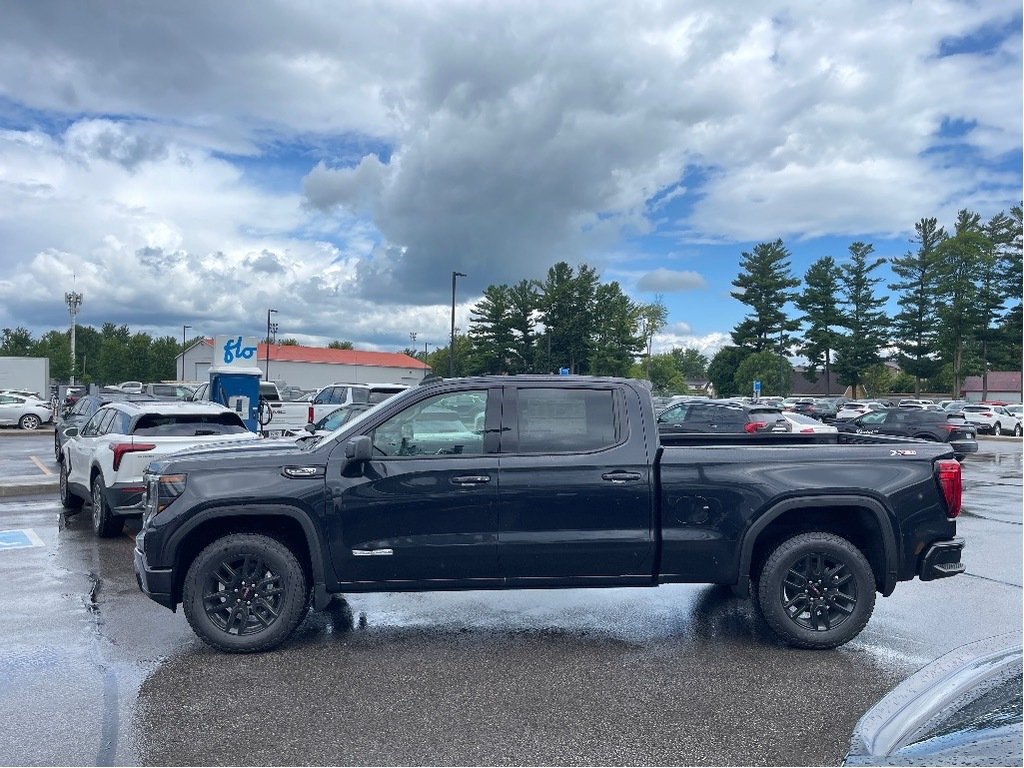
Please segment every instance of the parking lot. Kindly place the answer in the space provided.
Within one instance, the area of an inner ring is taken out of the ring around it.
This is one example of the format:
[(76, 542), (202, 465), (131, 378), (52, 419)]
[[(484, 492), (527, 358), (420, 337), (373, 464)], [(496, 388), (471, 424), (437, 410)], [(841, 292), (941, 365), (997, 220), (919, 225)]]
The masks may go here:
[[(631, 589), (356, 595), (324, 614), (312, 614), (280, 650), (255, 656), (229, 656), (210, 650), (194, 637), (183, 616), (157, 606), (138, 592), (131, 566), (133, 525), (119, 539), (97, 540), (85, 515), (63, 518), (55, 492), (0, 498), (0, 577), (3, 581), (0, 713), (7, 736), (3, 764), (707, 764), (810, 765), (839, 763), (859, 714), (913, 670), (960, 644), (1021, 628), (1022, 460), (1020, 440), (982, 440), (980, 452), (965, 463), (965, 510), (958, 528), (967, 541), (967, 575), (939, 582), (899, 584), (893, 597), (881, 599), (865, 632), (836, 651), (798, 651), (781, 645), (744, 601), (724, 589), (697, 584)], [(7, 476), (51, 485), (56, 475), (51, 434), (0, 438), (0, 470)]]

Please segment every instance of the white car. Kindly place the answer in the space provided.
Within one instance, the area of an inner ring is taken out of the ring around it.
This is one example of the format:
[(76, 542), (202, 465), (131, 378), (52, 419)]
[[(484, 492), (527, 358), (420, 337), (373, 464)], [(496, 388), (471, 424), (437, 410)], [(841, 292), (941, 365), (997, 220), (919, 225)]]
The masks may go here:
[(1020, 437), (1022, 433), (1022, 420), (1001, 406), (981, 404), (971, 404), (963, 406), (962, 413), (966, 420), (977, 425), (979, 431), (989, 432), (997, 436), (1008, 433)]
[(811, 417), (802, 414), (789, 411), (783, 411), (782, 415), (791, 425), (791, 432), (796, 433), (834, 434), (838, 432), (837, 428), (833, 426), (825, 424)]
[(845, 403), (837, 413), (836, 420), (849, 420), (865, 414), (871, 411), (879, 410), (883, 410), (887, 407), (883, 403), (875, 401), (869, 401), (867, 402), (851, 402)]
[(50, 422), (53, 417), (53, 412), (48, 403), (37, 398), (14, 394), (0, 394), (0, 425), (14, 425), (26, 430), (34, 430), (44, 423)]
[(126, 381), (117, 385), (116, 388), (125, 393), (140, 394), (143, 392), (143, 382), (139, 381)]
[(91, 503), (93, 530), (99, 537), (115, 536), (121, 532), (126, 517), (142, 515), (145, 494), (143, 473), (147, 465), (156, 458), (185, 449), (208, 444), (233, 444), (261, 439), (249, 430), (236, 412), (220, 404), (171, 401), (116, 401), (103, 405), (81, 428), (69, 427), (65, 432), (60, 475), (60, 496), (62, 504), (71, 513), (79, 511), (86, 502)]
[(1019, 420), (1024, 420), (1024, 405), (1018, 403), (1016, 404), (1011, 404), (1004, 407), (1006, 411)]

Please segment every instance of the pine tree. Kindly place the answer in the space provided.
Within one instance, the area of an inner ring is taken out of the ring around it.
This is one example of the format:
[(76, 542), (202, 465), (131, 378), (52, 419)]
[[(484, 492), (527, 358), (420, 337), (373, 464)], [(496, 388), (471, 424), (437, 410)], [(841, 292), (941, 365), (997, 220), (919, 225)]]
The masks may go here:
[(942, 363), (936, 358), (938, 331), (937, 298), (939, 275), (937, 248), (947, 237), (945, 230), (938, 226), (936, 218), (923, 218), (914, 226), (918, 236), (912, 241), (919, 244), (916, 253), (908, 252), (903, 258), (893, 258), (890, 263), (893, 271), (901, 280), (889, 285), (890, 290), (901, 292), (897, 301), (900, 310), (893, 320), (893, 339), (897, 350), (900, 367), (915, 379), (915, 397), (921, 393), (921, 380), (934, 376)]
[(887, 342), (888, 318), (882, 309), (888, 297), (875, 295), (875, 286), (882, 282), (882, 277), (872, 277), (872, 273), (884, 263), (884, 258), (868, 259), (874, 249), (872, 245), (854, 241), (849, 247), (850, 259), (843, 266), (844, 283), (841, 289), (841, 316), (840, 325), (849, 332), (838, 339), (837, 356), (835, 367), (844, 381), (852, 386), (855, 396), (865, 370), (881, 361), (880, 350)]
[(831, 395), (831, 360), (837, 344), (841, 315), (838, 303), (839, 287), (842, 271), (831, 256), (825, 256), (811, 264), (804, 277), (804, 291), (795, 298), (796, 305), (805, 313), (801, 320), (807, 327), (804, 336), (804, 343), (799, 350), (810, 362), (810, 372), (813, 376), (819, 366), (823, 369), (826, 381), (826, 393)]
[(541, 319), (545, 327), (546, 365), (542, 367), (555, 372), (561, 367), (568, 367), (572, 374), (586, 373), (589, 359), (594, 328), (595, 291), (599, 282), (596, 270), (584, 264), (579, 265), (577, 273), (565, 262), (559, 262), (548, 270), (547, 279), (540, 286), (539, 308)]
[(732, 297), (751, 307), (752, 312), (736, 326), (732, 333), (733, 343), (753, 351), (780, 350), (787, 349), (791, 341), (790, 334), (798, 329), (800, 323), (787, 317), (783, 305), (794, 300), (796, 294), (788, 290), (799, 285), (799, 281), (790, 274), (789, 251), (784, 247), (782, 239), (769, 243), (758, 243), (752, 252), (743, 252), (740, 265), (742, 271), (731, 284), (740, 290), (731, 292)]
[(613, 282), (597, 286), (595, 293), (594, 335), (590, 360), (590, 373), (594, 375), (627, 376), (633, 363), (633, 359), (644, 347), (645, 340), (641, 337), (639, 328), (643, 307), (635, 304), (622, 292), (618, 282)]
[(511, 352), (513, 336), (509, 323), (510, 309), (509, 287), (504, 284), (487, 286), (482, 299), (471, 309), (469, 334), (473, 347), (470, 366), (474, 373), (498, 374), (507, 372), (507, 360)]

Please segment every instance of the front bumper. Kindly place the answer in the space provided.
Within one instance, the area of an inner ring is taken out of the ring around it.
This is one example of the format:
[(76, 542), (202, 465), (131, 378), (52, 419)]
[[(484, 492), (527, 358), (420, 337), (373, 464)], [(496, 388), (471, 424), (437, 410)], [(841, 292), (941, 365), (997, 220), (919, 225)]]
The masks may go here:
[(138, 586), (149, 598), (173, 611), (177, 609), (173, 596), (174, 576), (172, 569), (150, 569), (147, 564), (145, 554), (137, 547), (134, 551), (134, 568)]
[(935, 542), (926, 550), (919, 563), (918, 574), (921, 581), (927, 581), (954, 576), (965, 572), (965, 565), (960, 561), (965, 542), (963, 538), (957, 537), (950, 540)]

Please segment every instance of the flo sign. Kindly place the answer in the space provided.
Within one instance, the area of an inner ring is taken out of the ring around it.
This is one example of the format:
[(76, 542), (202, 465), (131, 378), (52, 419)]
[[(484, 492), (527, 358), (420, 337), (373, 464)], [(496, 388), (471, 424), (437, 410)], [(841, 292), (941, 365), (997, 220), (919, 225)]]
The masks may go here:
[(220, 371), (242, 368), (250, 369), (259, 364), (256, 358), (257, 346), (257, 337), (237, 335), (222, 335), (215, 337), (213, 365)]

